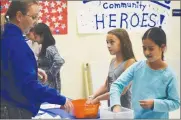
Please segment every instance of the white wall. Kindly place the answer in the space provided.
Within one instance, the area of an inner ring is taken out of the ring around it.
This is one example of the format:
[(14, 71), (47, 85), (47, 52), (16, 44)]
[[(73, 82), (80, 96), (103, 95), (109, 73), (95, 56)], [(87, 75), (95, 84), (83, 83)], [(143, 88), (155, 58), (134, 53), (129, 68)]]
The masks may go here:
[[(113, 56), (110, 56), (106, 46), (105, 35), (106, 34), (92, 34), (80, 35), (77, 33), (76, 16), (76, 11), (79, 7), (81, 3), (81, 1), (68, 1), (68, 34), (66, 35), (55, 35), (55, 37), (60, 54), (64, 57), (65, 61), (66, 61), (63, 68), (61, 72), (62, 82), (62, 93), (68, 97), (75, 99), (83, 97), (83, 86), (82, 73), (81, 68), (83, 63), (86, 62), (93, 64), (93, 67), (95, 62), (97, 64), (102, 62), (105, 63), (109, 63), (109, 62), (112, 57)], [(168, 63), (173, 69), (176, 73), (178, 79), (179, 85), (179, 89), (180, 87), (180, 17), (170, 17), (169, 22), (169, 26), (166, 30), (167, 37), (168, 41), (167, 43), (168, 47), (165, 56)], [(130, 32), (129, 34), (132, 41), (133, 47), (134, 52), (136, 57), (138, 60), (143, 59), (145, 59), (142, 50), (141, 38), (143, 34), (144, 33), (134, 33)], [(102, 68), (98, 67), (96, 69), (101, 72), (100, 73), (96, 73), (97, 77), (101, 79), (102, 77), (103, 79), (108, 75), (105, 72), (107, 68), (102, 67)], [(180, 1), (172, 1), (172, 8), (180, 8)], [(180, 118), (179, 111), (176, 111), (171, 114), (172, 117)], [(96, 78), (96, 76), (93, 77)], [(100, 83), (100, 81), (97, 82)]]
[(108, 60), (111, 58), (107, 50), (105, 38), (105, 34), (100, 34), (78, 35), (77, 31), (76, 18), (76, 11), (79, 7), (79, 4), (81, 4), (81, 1), (68, 1), (68, 34), (66, 35), (60, 35), (62, 36), (56, 35), (55, 37), (59, 51), (66, 61), (63, 68), (61, 72), (62, 82), (62, 92), (66, 95), (71, 97), (72, 98), (81, 98), (83, 95), (83, 88), (82, 71), (81, 67), (84, 62), (103, 61)]

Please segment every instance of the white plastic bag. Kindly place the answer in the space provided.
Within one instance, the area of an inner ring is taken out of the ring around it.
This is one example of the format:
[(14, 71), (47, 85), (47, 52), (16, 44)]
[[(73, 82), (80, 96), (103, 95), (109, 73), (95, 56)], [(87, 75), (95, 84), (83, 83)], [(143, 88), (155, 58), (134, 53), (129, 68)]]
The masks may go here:
[(100, 108), (100, 119), (133, 119), (134, 117), (134, 115), (133, 110), (127, 108), (121, 107), (121, 112), (115, 113), (110, 110), (110, 108)]

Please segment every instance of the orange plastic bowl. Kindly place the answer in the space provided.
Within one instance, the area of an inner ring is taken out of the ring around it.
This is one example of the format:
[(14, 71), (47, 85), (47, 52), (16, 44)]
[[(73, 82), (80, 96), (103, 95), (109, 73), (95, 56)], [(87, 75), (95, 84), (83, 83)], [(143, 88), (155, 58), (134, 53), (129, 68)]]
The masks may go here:
[(81, 118), (97, 118), (99, 106), (100, 106), (100, 103), (93, 105), (87, 105), (86, 102), (88, 100), (84, 99), (76, 99), (78, 100), (73, 100), (72, 102), (74, 106), (73, 114), (75, 117), (80, 119)]

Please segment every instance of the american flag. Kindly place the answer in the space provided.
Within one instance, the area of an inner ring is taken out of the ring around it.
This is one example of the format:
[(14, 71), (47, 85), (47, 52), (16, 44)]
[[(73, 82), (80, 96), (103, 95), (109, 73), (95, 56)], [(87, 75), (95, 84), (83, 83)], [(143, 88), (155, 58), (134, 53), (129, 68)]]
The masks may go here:
[[(38, 22), (42, 22), (48, 25), (50, 28), (53, 34), (67, 34), (67, 0), (43, 0), (39, 1), (39, 3), (40, 7), (39, 18)], [(5, 14), (9, 6), (11, 1), (9, 0), (0, 0), (1, 6), (0, 4), (0, 8), (1, 14)]]

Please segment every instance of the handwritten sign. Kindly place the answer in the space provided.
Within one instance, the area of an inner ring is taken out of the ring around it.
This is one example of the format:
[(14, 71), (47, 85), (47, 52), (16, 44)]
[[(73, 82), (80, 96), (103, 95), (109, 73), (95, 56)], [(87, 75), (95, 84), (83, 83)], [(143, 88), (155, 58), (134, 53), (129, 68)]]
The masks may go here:
[(101, 1), (83, 0), (82, 5), (78, 11), (77, 16), (78, 33), (104, 33), (111, 29), (116, 28), (125, 28), (125, 29), (134, 31), (141, 30), (145, 30), (149, 28), (150, 27), (160, 26), (164, 27), (167, 23), (167, 20), (170, 15), (171, 3), (170, 5), (171, 1), (170, 0), (160, 1), (153, 0), (149, 1)]

